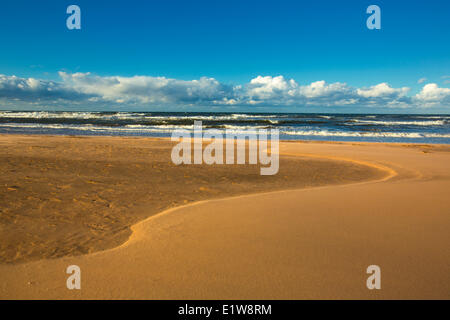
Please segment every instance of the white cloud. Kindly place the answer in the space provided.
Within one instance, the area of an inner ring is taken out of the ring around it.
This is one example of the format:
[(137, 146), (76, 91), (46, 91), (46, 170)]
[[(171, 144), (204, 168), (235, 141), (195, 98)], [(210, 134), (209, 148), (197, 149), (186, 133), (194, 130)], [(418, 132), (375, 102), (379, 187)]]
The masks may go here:
[(258, 76), (250, 81), (250, 83), (247, 88), (246, 95), (253, 99), (255, 98), (260, 100), (271, 99), (282, 96), (293, 96), (298, 88), (298, 84), (292, 79), (291, 80), (287, 80), (282, 76), (273, 77), (269, 76)]
[(443, 83), (446, 84), (450, 84), (450, 75), (445, 75), (441, 77), (443, 79)]
[(415, 99), (423, 106), (427, 107), (429, 106), (433, 106), (437, 104), (446, 105), (450, 105), (450, 88), (442, 88), (438, 86), (438, 85), (434, 83), (430, 83), (425, 85), (419, 93), (415, 95)]
[(307, 98), (316, 98), (320, 97), (333, 96), (337, 94), (350, 94), (351, 90), (345, 83), (341, 83), (337, 82), (338, 83), (327, 84), (324, 80), (314, 82), (309, 85), (303, 86), (300, 89), (300, 93)]
[(177, 103), (214, 102), (218, 100), (232, 99), (232, 88), (222, 84), (212, 78), (203, 77), (198, 80), (187, 81), (167, 78), (163, 77), (138, 76), (130, 77), (122, 77), (118, 76), (106, 77), (94, 76), (89, 73), (80, 73), (70, 74), (60, 71), (60, 75), (66, 85), (81, 93), (96, 95), (107, 101), (115, 101), (119, 100), (123, 102), (136, 103)]
[(294, 104), (300, 105), (304, 104), (309, 105), (322, 104), (329, 105), (344, 100), (351, 99), (352, 89), (343, 83), (336, 83), (328, 84), (324, 81), (315, 81), (308, 85), (300, 86), (295, 80), (291, 79), (287, 80), (282, 76), (270, 77), (272, 76), (258, 76), (250, 81), (243, 94), (243, 99), (248, 98), (251, 104), (256, 104), (256, 100), (260, 103), (265, 103), (291, 105)]
[(70, 88), (65, 87), (63, 83), (45, 80), (40, 80), (32, 78), (22, 78), (15, 76), (8, 76), (0, 74), (0, 98), (5, 99), (12, 99), (22, 101), (32, 101), (34, 102), (42, 100), (55, 100), (64, 99), (71, 100), (82, 99), (82, 97)]
[(410, 97), (408, 87), (394, 88), (385, 82), (364, 88), (356, 88), (341, 82), (329, 83), (321, 80), (306, 84), (299, 84), (293, 79), (288, 79), (282, 76), (258, 76), (244, 84), (235, 86), (224, 84), (213, 78), (204, 77), (192, 80), (182, 80), (163, 77), (139, 76), (128, 77), (118, 76), (103, 77), (89, 73), (72, 73), (60, 72), (61, 81), (53, 81), (13, 76), (0, 75), (0, 101), (5, 105), (11, 105), (18, 101), (35, 105), (66, 106), (75, 105), (108, 107), (113, 106), (163, 107), (168, 106), (221, 106), (225, 107), (246, 106), (290, 106), (294, 107), (313, 106), (330, 106), (396, 108), (439, 106), (450, 107), (450, 88), (441, 88), (436, 84), (426, 84), (418, 94)]
[(421, 78), (416, 82), (419, 84), (421, 84), (427, 81), (427, 78), (423, 77), (425, 78)]
[(409, 88), (405, 87), (396, 89), (389, 86), (389, 84), (385, 83), (380, 83), (380, 84), (363, 89), (357, 89), (357, 94), (365, 98), (372, 98), (389, 97), (393, 97), (393, 98), (405, 96), (408, 92)]

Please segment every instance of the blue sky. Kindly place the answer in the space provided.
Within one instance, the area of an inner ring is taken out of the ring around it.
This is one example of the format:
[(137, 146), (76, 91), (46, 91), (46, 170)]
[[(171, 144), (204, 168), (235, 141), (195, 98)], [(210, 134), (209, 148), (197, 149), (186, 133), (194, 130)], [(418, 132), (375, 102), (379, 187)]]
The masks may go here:
[[(1, 3), (0, 11), (0, 109), (67, 109), (192, 110), (252, 110), (256, 111), (381, 112), (450, 112), (450, 1), (441, 0), (417, 1), (344, 0), (340, 1), (276, 1), (254, 0), (201, 1), (81, 0), (65, 1), (59, 0), (27, 1), (18, 0)], [(66, 7), (76, 3), (81, 9), (81, 30), (67, 30), (66, 25)], [(369, 30), (366, 26), (366, 7), (376, 3), (381, 9), (381, 30)]]

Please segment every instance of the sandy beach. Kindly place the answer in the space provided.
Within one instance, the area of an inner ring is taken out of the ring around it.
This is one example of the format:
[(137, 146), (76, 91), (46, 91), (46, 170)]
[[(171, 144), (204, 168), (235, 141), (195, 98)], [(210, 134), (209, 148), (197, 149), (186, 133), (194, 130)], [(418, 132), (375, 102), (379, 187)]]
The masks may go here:
[[(450, 147), (446, 145), (425, 145), (368, 143), (280, 142), (280, 172), (274, 176), (260, 176), (257, 165), (174, 166), (169, 159), (173, 143), (166, 139), (145, 138), (34, 136), (2, 135), (0, 139), (0, 240), (0, 298), (7, 299), (450, 299), (450, 199), (448, 195), (450, 184)], [(74, 264), (80, 266), (82, 274), (82, 290), (66, 289), (66, 267)], [(366, 267), (373, 264), (381, 266), (382, 290), (366, 289)]]

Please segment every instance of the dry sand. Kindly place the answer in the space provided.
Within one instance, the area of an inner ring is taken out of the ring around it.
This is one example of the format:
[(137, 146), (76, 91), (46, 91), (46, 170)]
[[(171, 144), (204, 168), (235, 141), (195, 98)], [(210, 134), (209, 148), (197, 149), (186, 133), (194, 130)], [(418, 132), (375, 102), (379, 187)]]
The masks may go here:
[[(170, 184), (169, 177), (179, 182), (187, 170), (192, 170), (193, 191), (177, 195), (179, 200), (201, 187), (218, 188), (219, 192), (187, 199), (191, 201), (264, 191), (301, 188), (296, 190), (270, 192), (194, 202), (179, 207), (170, 199), (162, 203), (169, 209), (133, 225), (131, 237), (118, 247), (81, 256), (69, 256), (80, 252), (63, 251), (66, 257), (21, 263), (13, 258), (0, 265), (0, 298), (49, 299), (259, 299), (429, 298), (450, 299), (450, 197), (450, 148), (446, 146), (352, 143), (283, 142), (279, 145), (283, 160), (280, 164), (280, 173), (268, 182), (243, 168), (222, 166), (199, 169), (164, 166), (159, 181)], [(17, 144), (45, 146), (51, 140), (55, 148), (69, 142), (70, 148), (56, 152), (41, 147), (42, 157), (61, 170), (73, 158), (86, 162), (105, 161), (98, 164), (79, 163), (70, 168), (80, 167), (82, 179), (106, 179), (103, 184), (126, 180), (137, 153), (144, 157), (157, 147), (160, 155), (167, 149), (167, 141), (154, 139), (80, 138), (4, 137), (0, 140), (4, 164), (12, 160), (9, 170), (14, 170), (19, 157), (28, 155)], [(116, 214), (107, 209), (96, 218), (100, 224), (103, 217), (128, 215), (117, 224), (126, 230), (132, 221), (137, 221), (158, 211), (155, 207), (161, 200), (142, 202), (136, 210), (127, 210), (124, 204)], [(365, 269), (372, 264), (380, 265), (382, 275), (382, 290), (367, 290)], [(82, 272), (82, 290), (66, 289), (66, 267), (72, 264), (80, 265)], [(123, 160), (126, 174), (100, 173), (106, 162), (114, 164)], [(108, 161), (98, 156), (111, 144), (115, 148), (137, 148), (135, 156), (131, 150), (114, 152)], [(20, 224), (17, 237), (22, 237), (20, 228), (27, 228), (27, 222), (15, 221), (11, 214), (7, 227), (2, 223), (1, 238), (3, 242), (5, 230)], [(235, 175), (238, 183), (245, 186), (236, 189), (229, 183), (220, 188), (220, 178)], [(7, 180), (3, 196), (8, 192), (29, 193), (23, 184), (13, 187)], [(141, 198), (118, 194), (117, 202), (133, 202)], [(107, 232), (101, 235), (109, 244), (121, 242)], [(76, 185), (74, 180), (71, 195), (78, 194), (87, 184)], [(83, 211), (87, 222), (98, 207), (88, 207), (94, 211)], [(25, 261), (40, 258), (37, 254), (23, 255)], [(196, 181), (195, 175), (205, 169), (203, 180)], [(103, 249), (92, 240), (91, 251)], [(91, 166), (92, 173), (84, 175), (82, 168)], [(111, 194), (124, 186), (115, 183)], [(177, 168), (183, 171), (182, 176), (173, 176)], [(24, 219), (38, 220), (29, 212)], [(81, 228), (77, 231), (84, 236), (90, 233)], [(146, 184), (138, 182), (135, 193)], [(154, 161), (142, 162), (143, 167), (151, 165)], [(16, 198), (17, 206), (27, 199)], [(149, 178), (154, 174), (150, 171), (142, 174)], [(48, 176), (37, 172), (36, 179)], [(70, 221), (60, 224), (70, 229)], [(185, 182), (177, 192), (187, 188)], [(29, 154), (30, 158), (37, 159), (37, 154)], [(47, 216), (40, 225), (46, 226)], [(57, 190), (55, 197), (63, 198)], [(89, 195), (98, 189), (89, 189)], [(98, 168), (100, 177), (94, 175)]]
[(50, 258), (79, 255), (115, 247), (126, 241), (131, 233), (131, 225), (166, 209), (201, 200), (268, 191), (334, 184), (339, 184), (380, 178), (380, 171), (346, 162), (333, 162), (316, 159), (287, 157), (283, 158), (279, 174), (272, 176), (261, 176), (257, 165), (189, 165), (175, 166), (171, 160), (171, 150), (174, 143), (164, 139), (89, 137), (9, 136), (0, 136), (0, 240), (0, 263), (17, 263)]

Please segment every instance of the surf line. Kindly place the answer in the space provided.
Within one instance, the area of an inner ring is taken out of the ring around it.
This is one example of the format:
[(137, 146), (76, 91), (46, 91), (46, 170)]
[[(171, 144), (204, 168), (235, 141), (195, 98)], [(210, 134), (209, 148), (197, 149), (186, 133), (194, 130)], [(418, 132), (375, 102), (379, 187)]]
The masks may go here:
[[(246, 142), (248, 138), (248, 164), (256, 164), (258, 163), (269, 166), (260, 168), (260, 175), (275, 175), (279, 169), (279, 131), (276, 129), (270, 129), (270, 138), (268, 138), (268, 130), (265, 129), (247, 130), (242, 129), (237, 132), (227, 129), (225, 130), (213, 129), (202, 130), (202, 121), (194, 121), (193, 132), (193, 139), (190, 131), (186, 129), (177, 129), (172, 132), (171, 141), (178, 141), (179, 143), (173, 147), (171, 155), (172, 162), (176, 165), (185, 164), (200, 164), (204, 163), (208, 165), (215, 164), (224, 164), (224, 152), (225, 152), (225, 164), (246, 164)], [(211, 141), (203, 150), (203, 144), (204, 140)], [(192, 139), (194, 144), (193, 161), (191, 151)], [(237, 146), (237, 154), (235, 162), (235, 143)], [(224, 150), (224, 139), (226, 144), (226, 149)], [(270, 155), (268, 153), (270, 143)]]

